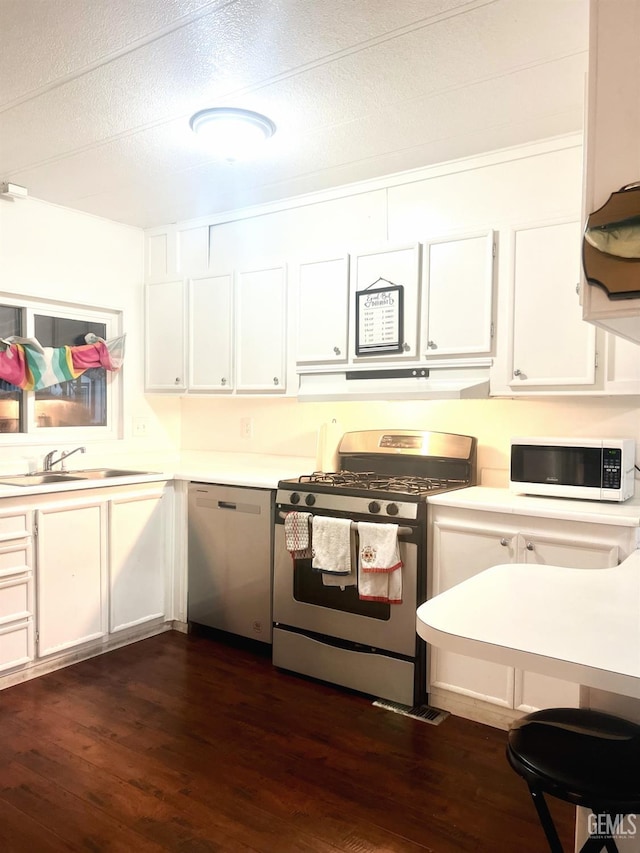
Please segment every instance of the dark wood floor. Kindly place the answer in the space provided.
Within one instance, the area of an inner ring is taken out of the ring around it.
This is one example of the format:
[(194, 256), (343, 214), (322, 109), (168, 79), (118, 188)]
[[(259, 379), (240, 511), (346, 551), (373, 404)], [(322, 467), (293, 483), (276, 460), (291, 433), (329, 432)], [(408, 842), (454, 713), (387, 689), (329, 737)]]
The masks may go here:
[[(398, 853), (479, 851), (483, 853), (542, 853), (547, 849), (523, 783), (506, 764), (503, 732), (451, 716), (437, 727), (373, 707), (369, 699), (275, 670), (265, 656), (205, 638), (169, 632), (0, 692), (0, 851), (55, 851), (189, 852), (332, 853)], [(571, 849), (573, 810), (553, 802), (567, 850)]]

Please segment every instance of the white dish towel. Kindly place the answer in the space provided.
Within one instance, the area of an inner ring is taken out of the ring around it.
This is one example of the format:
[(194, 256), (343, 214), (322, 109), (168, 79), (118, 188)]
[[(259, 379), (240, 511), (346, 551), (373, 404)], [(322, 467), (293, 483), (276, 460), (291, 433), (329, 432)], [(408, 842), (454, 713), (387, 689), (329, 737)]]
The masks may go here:
[(347, 519), (336, 518), (314, 515), (312, 523), (312, 568), (322, 572), (323, 576), (335, 578), (335, 585), (348, 585), (347, 578), (351, 573), (352, 568), (351, 557), (351, 521)]
[(398, 538), (398, 525), (363, 522), (358, 522), (359, 552), (358, 590), (360, 599), (392, 603), (402, 603), (402, 561), (400, 556)]

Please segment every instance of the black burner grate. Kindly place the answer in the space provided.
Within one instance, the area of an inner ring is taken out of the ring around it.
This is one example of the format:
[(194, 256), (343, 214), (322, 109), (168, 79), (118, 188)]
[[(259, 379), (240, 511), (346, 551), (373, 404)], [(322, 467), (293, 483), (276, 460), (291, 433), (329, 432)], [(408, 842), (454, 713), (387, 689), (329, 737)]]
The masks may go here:
[(342, 471), (338, 472), (316, 472), (298, 477), (298, 483), (308, 485), (319, 484), (339, 489), (344, 488), (382, 491), (418, 495), (426, 494), (431, 492), (457, 488), (469, 485), (467, 481), (459, 479), (411, 476), (387, 476), (372, 472), (363, 472)]

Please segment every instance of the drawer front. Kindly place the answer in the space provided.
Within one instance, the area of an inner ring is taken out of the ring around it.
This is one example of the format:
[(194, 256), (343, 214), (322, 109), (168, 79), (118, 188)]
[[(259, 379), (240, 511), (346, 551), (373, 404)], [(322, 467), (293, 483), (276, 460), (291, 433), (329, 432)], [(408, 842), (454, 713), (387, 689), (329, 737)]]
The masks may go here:
[(0, 671), (7, 670), (27, 663), (34, 658), (34, 632), (32, 620), (26, 620), (19, 624), (0, 628)]
[(31, 523), (32, 514), (29, 509), (24, 511), (6, 515), (0, 514), (0, 542), (12, 539), (24, 538), (31, 535)]
[(33, 580), (31, 576), (26, 576), (22, 578), (10, 581), (4, 581), (0, 583), (0, 624), (33, 616)]
[(26, 572), (31, 570), (33, 564), (32, 559), (32, 545), (29, 539), (5, 545), (0, 544), (0, 582), (9, 576)]

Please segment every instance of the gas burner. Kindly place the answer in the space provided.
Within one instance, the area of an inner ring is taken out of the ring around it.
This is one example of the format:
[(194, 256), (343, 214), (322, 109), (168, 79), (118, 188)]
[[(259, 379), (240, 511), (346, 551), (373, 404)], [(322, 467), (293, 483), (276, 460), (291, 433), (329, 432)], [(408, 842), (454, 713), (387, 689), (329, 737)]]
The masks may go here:
[(467, 485), (467, 481), (450, 478), (442, 478), (411, 476), (388, 476), (369, 471), (365, 472), (339, 471), (341, 472), (317, 472), (307, 475), (303, 475), (298, 478), (297, 483), (308, 485), (318, 484), (333, 487), (337, 489), (346, 488), (365, 490), (371, 490), (416, 495), (421, 495), (436, 491), (458, 488)]

